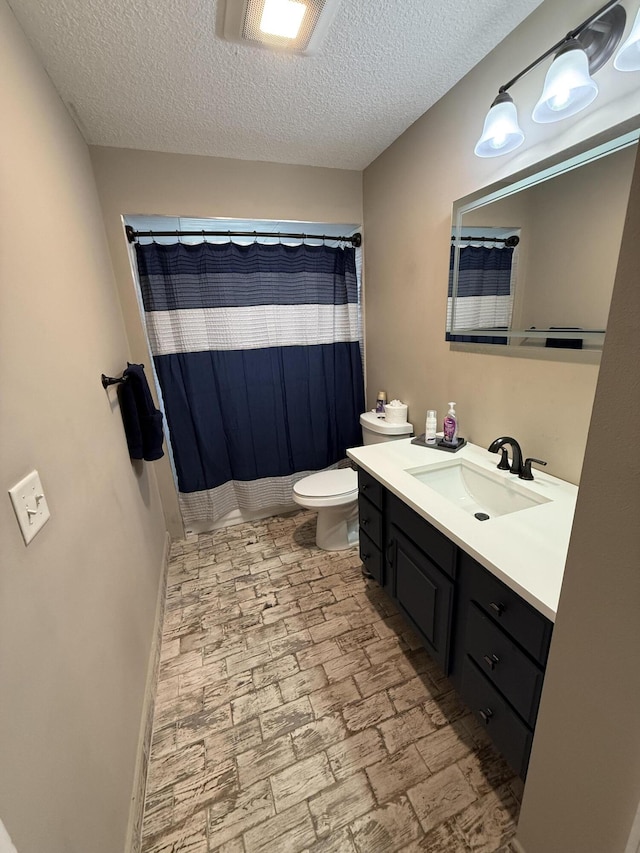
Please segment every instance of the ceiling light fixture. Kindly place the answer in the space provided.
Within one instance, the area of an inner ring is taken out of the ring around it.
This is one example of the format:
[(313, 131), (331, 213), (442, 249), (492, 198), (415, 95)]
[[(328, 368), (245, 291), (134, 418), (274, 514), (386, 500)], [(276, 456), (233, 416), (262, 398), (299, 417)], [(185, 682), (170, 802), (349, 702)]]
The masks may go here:
[[(556, 54), (546, 76), (542, 94), (533, 110), (532, 117), (535, 122), (548, 123), (567, 118), (586, 108), (597, 97), (598, 87), (591, 75), (601, 68), (613, 54), (622, 37), (626, 20), (626, 12), (617, 0), (611, 0), (500, 88), (486, 118), (482, 134), (473, 151), (480, 157), (495, 157), (511, 152), (524, 141), (524, 134), (518, 124), (516, 105), (507, 90), (552, 54)], [(640, 70), (640, 12), (631, 34), (618, 53), (614, 65), (621, 70)]]
[(273, 48), (291, 53), (308, 54), (316, 51), (329, 26), (340, 0), (226, 0), (224, 8), (224, 20), (222, 30), (225, 39), (255, 46)]
[(306, 10), (305, 4), (294, 0), (265, 0), (260, 23), (260, 30), (267, 35), (283, 37), (289, 39), (295, 39), (299, 32)]

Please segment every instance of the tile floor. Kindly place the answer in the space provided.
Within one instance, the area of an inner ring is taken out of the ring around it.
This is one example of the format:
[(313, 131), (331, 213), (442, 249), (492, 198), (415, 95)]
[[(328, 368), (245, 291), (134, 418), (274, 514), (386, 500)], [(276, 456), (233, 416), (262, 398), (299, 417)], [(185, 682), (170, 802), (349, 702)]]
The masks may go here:
[(315, 547), (315, 514), (303, 511), (188, 538), (172, 546), (152, 747), (143, 824), (143, 853), (419, 853), (507, 853), (515, 828), (523, 786), (498, 755), (388, 597), (374, 583), (363, 578), (357, 550), (327, 553)]

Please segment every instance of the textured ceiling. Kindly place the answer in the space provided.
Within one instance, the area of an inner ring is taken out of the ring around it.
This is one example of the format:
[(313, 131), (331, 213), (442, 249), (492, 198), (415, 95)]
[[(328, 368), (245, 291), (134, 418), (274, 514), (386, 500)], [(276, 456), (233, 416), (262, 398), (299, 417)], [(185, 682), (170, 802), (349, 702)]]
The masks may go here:
[(12, 8), (89, 144), (362, 170), (540, 4), (541, 0), (342, 0), (318, 53), (308, 56), (290, 55), (224, 41), (220, 36), (224, 8), (221, 0), (8, 0)]

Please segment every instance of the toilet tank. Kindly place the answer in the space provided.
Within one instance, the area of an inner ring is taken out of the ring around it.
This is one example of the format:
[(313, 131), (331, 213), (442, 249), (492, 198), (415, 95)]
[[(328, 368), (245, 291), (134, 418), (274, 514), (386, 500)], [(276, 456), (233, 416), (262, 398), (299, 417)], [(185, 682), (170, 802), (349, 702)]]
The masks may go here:
[(413, 431), (412, 424), (407, 422), (403, 423), (386, 423), (384, 418), (378, 417), (375, 412), (366, 412), (360, 415), (360, 423), (362, 427), (364, 445), (368, 445), (378, 443), (409, 437)]

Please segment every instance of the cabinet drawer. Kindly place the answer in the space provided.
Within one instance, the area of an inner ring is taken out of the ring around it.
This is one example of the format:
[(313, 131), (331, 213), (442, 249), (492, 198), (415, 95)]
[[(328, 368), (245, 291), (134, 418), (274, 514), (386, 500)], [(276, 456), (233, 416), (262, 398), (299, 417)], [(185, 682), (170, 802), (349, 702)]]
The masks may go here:
[(364, 532), (360, 529), (359, 540), (359, 548), (360, 558), (366, 571), (381, 585), (383, 584), (383, 567), (382, 552)]
[(384, 489), (381, 483), (372, 476), (362, 469), (358, 469), (358, 484), (360, 495), (363, 495), (381, 510), (383, 509), (383, 493)]
[(507, 633), (544, 667), (546, 662), (553, 626), (551, 622), (469, 556), (461, 552), (460, 557), (460, 566), (468, 571), (470, 598)]
[(509, 639), (473, 602), (467, 612), (465, 651), (489, 680), (499, 689), (502, 694), (529, 725), (534, 727), (544, 676), (542, 670)]
[(383, 527), (381, 511), (371, 503), (364, 496), (359, 496), (359, 522), (361, 530), (370, 538), (380, 550), (382, 547), (382, 533)]
[(484, 721), (488, 733), (499, 750), (513, 769), (524, 779), (525, 778), (533, 736), (531, 731), (510, 707), (495, 688), (478, 669), (473, 661), (466, 657), (463, 667), (461, 693), (463, 700), (467, 703), (478, 719)]
[(453, 584), (449, 578), (418, 549), (396, 529), (392, 527), (390, 546), (393, 556), (392, 563), (395, 574), (396, 597), (398, 602), (419, 630), (434, 659), (439, 663), (445, 674), (449, 671), (450, 630), (453, 596)]
[(455, 562), (456, 546), (450, 540), (413, 510), (393, 495), (389, 493), (387, 497), (387, 511), (392, 523), (402, 530), (420, 549), (429, 555), (430, 559), (451, 577), (455, 577)]

